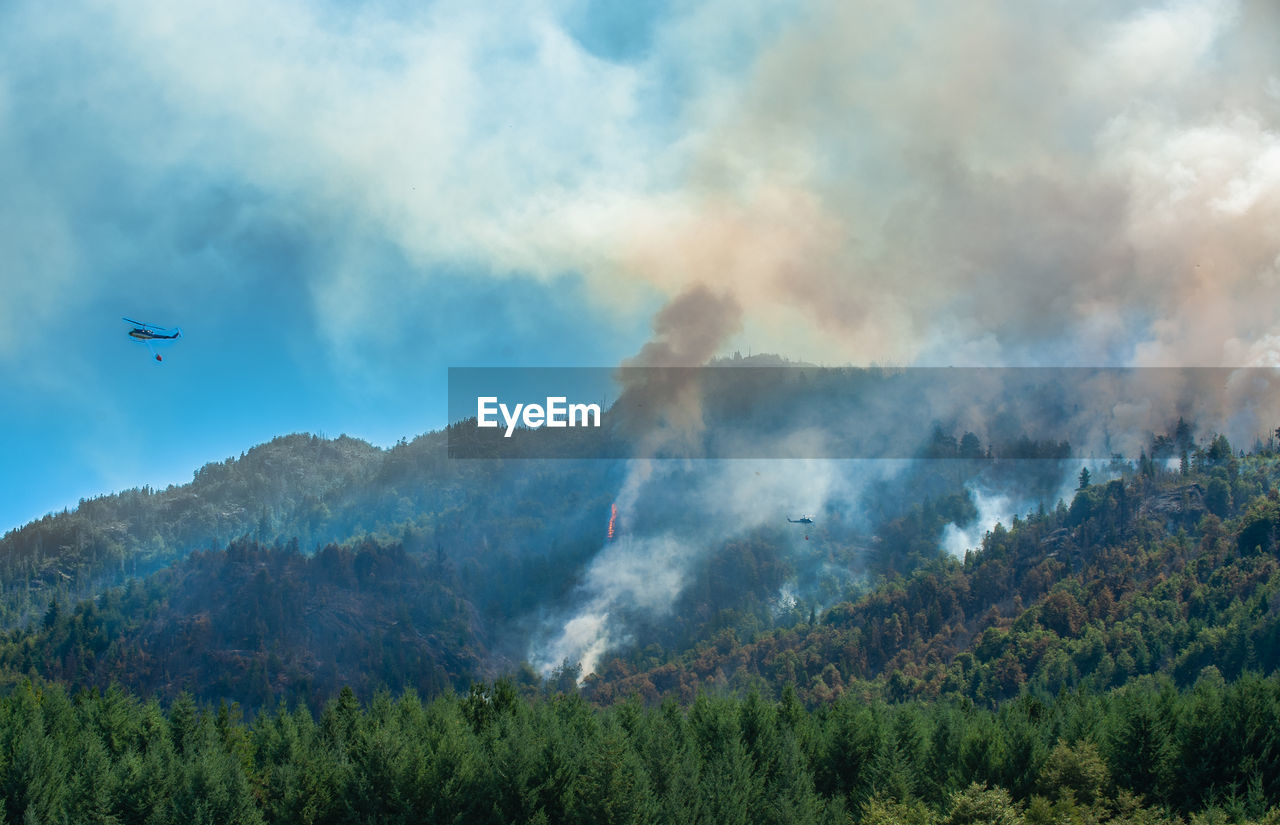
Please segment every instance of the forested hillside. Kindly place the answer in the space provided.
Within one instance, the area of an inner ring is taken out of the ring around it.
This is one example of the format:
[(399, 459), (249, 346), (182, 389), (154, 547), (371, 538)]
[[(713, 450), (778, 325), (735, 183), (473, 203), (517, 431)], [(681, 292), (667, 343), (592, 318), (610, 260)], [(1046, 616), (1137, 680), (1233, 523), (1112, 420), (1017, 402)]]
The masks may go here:
[(141, 488), (81, 501), (76, 510), (50, 515), (7, 533), (0, 541), (0, 573), (4, 586), (0, 608), (0, 625), (13, 626), (42, 613), (51, 597), (83, 596), (129, 577), (141, 577), (197, 549), (215, 547), (246, 534), (269, 538), (279, 534), (275, 527), (286, 513), (289, 534), (306, 543), (350, 535), (331, 536), (329, 503), (348, 490), (366, 489), (383, 452), (365, 442), (345, 437), (334, 440), (298, 435), (278, 438), (225, 462), (208, 464), (196, 471), (192, 483), (161, 490)]
[[(0, 637), (0, 775), (10, 822), (93, 815), (82, 821), (338, 822), (357, 821), (905, 822), (909, 823), (1262, 821), (1280, 801), (1280, 458), (1268, 443), (1245, 455), (1217, 435), (1195, 443), (1182, 427), (1176, 437), (1156, 435), (1141, 460), (1083, 469), (1060, 502), (1046, 499), (1065, 466), (1059, 447), (1039, 461), (987, 459), (977, 439), (934, 429), (923, 460), (831, 495), (811, 526), (770, 519), (742, 523), (694, 504), (719, 491), (752, 489), (758, 469), (658, 474), (635, 502), (622, 540), (604, 536), (611, 505), (625, 495), (627, 468), (613, 462), (449, 462), (431, 436), (381, 452), (359, 442), (290, 436), (199, 474), (189, 488), (106, 497), (6, 536), (15, 559), (75, 523), (97, 538), (43, 560), (83, 557), (99, 577), (90, 597), (76, 600), (71, 585), (10, 584), (8, 605), (33, 614)], [(587, 599), (599, 560), (675, 534), (694, 547), (666, 604), (608, 603), (627, 623), (592, 673), (570, 662), (541, 673), (525, 661), (540, 639)], [(270, 458), (286, 467), (245, 535), (179, 550), (200, 535), (198, 513), (246, 495), (246, 470)], [(991, 530), (961, 559), (942, 550), (945, 529), (974, 524), (991, 489), (1032, 491), (1039, 505)], [(107, 525), (126, 538), (151, 523), (159, 542), (136, 558), (159, 569), (117, 584), (92, 554)], [(185, 501), (176, 524), (145, 521)], [(323, 479), (309, 464), (311, 451), (334, 462)], [(297, 536), (348, 535), (310, 549)], [(128, 506), (149, 516), (113, 523)], [(297, 498), (301, 488), (327, 490), (321, 498)]]
[(1280, 664), (1280, 567), (1276, 555), (1280, 507), (1276, 486), (1277, 460), (1269, 454), (1238, 458), (1220, 444), (1217, 455), (1201, 449), (1183, 469), (1159, 469), (1150, 461), (1122, 477), (1094, 485), (1085, 477), (1070, 503), (995, 527), (963, 561), (940, 556), (904, 575), (894, 576), (864, 595), (789, 626), (761, 632), (731, 624), (686, 652), (639, 650), (612, 659), (588, 685), (599, 702), (637, 693), (651, 700), (668, 695), (688, 701), (702, 686), (794, 684), (807, 702), (825, 702), (847, 691), (870, 691), (896, 700), (914, 697), (966, 697), (986, 705), (1015, 695), (1027, 685), (1053, 692), (1080, 687), (1103, 691), (1142, 675), (1164, 673), (1185, 687), (1211, 664), (1231, 679), (1246, 671), (1272, 673)]
[[(76, 510), (49, 516), (6, 534), (0, 542), (0, 627), (17, 628), (44, 617), (52, 600), (70, 608), (75, 600), (164, 568), (196, 550), (216, 549), (245, 536), (263, 543), (292, 544), (308, 555), (326, 545), (372, 537), (395, 541), (411, 536), (405, 549), (416, 557), (449, 562), (469, 600), (487, 614), (508, 616), (558, 597), (572, 584), (559, 571), (576, 569), (598, 546), (620, 469), (605, 462), (449, 461), (441, 432), (383, 450), (347, 436), (332, 440), (304, 435), (284, 436), (225, 462), (205, 465), (189, 484), (158, 491), (140, 489), (83, 501)], [(515, 578), (493, 576), (496, 568), (512, 572)]]
[(450, 589), (451, 573), (443, 559), (430, 568), (413, 560), (399, 542), (383, 546), (368, 540), (352, 549), (330, 545), (308, 558), (295, 545), (268, 547), (247, 540), (232, 543), (225, 551), (199, 551), (174, 567), (65, 610), (53, 601), (38, 627), (16, 634), (12, 643), (0, 646), (0, 669), (11, 674), (37, 673), (66, 684), (88, 686), (126, 685), (138, 694), (172, 699), (185, 689), (203, 702), (237, 702), (254, 709), (284, 700), (320, 706), (343, 686), (354, 686), (366, 697), (383, 685), (417, 689), (428, 696), (466, 687), (471, 680), (486, 673), (486, 654), (471, 607)]
[[(602, 704), (636, 694), (649, 703), (668, 695), (687, 702), (701, 689), (794, 686), (802, 702), (818, 705), (853, 690), (891, 699), (964, 697), (989, 706), (1025, 688), (1104, 690), (1143, 675), (1166, 674), (1185, 687), (1209, 664), (1228, 677), (1280, 667), (1280, 574), (1275, 551), (1280, 512), (1275, 483), (1280, 461), (1266, 449), (1242, 458), (1220, 436), (1192, 449), (1182, 466), (1147, 459), (1097, 484), (1084, 471), (1071, 498), (994, 528), (963, 561), (938, 549), (942, 528), (976, 516), (967, 486), (1034, 480), (1038, 472), (1018, 462), (1000, 476), (991, 462), (943, 458), (879, 484), (861, 500), (880, 511), (857, 525), (828, 511), (803, 536), (771, 525), (712, 540), (665, 611), (635, 611), (629, 644), (618, 644), (593, 673), (579, 673), (587, 696)], [(201, 699), (236, 701), (252, 710), (285, 698), (318, 707), (343, 684), (367, 699), (378, 685), (434, 694), (507, 672), (530, 684), (539, 680), (522, 662), (545, 612), (580, 598), (575, 581), (601, 544), (601, 525), (587, 516), (605, 512), (618, 471), (610, 463), (567, 462), (577, 475), (556, 462), (476, 463), (491, 494), (421, 482), (434, 468), (406, 461), (384, 490), (414, 490), (424, 497), (473, 496), (465, 508), (441, 505), (371, 537), (308, 555), (296, 540), (273, 545), (237, 539), (224, 551), (200, 551), (170, 568), (78, 604), (47, 597), (37, 623), (12, 631), (0, 648), (0, 662), (10, 681), (27, 674), (104, 688), (113, 681), (170, 699), (185, 687)], [(665, 512), (692, 532), (702, 514), (682, 512), (689, 482), (660, 484), (643, 506), (650, 522)], [(910, 491), (925, 492), (923, 501), (895, 509)], [(328, 516), (345, 524), (360, 507), (349, 502), (350, 514)], [(932, 450), (946, 449), (948, 441), (935, 433)]]

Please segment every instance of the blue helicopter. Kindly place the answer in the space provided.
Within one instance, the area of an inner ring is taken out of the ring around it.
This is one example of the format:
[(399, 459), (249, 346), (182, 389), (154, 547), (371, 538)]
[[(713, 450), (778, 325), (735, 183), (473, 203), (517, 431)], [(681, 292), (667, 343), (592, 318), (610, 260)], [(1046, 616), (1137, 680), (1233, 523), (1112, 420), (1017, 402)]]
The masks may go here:
[(122, 319), (134, 327), (128, 332), (129, 337), (138, 342), (144, 343), (155, 360), (160, 363), (163, 359), (161, 355), (155, 351), (152, 344), (157, 341), (172, 341), (181, 337), (182, 333), (180, 328), (166, 328), (151, 324), (140, 322), (126, 317)]

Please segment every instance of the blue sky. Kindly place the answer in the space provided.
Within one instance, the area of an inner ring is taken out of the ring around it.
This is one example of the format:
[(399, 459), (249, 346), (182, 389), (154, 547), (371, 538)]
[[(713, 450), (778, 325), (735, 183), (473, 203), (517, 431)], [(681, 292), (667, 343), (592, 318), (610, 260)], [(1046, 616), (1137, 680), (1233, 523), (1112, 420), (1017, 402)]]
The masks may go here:
[[(364, 213), (357, 180), (344, 191), (327, 193), (325, 158), (303, 158), (284, 181), (246, 155), (292, 151), (250, 122), (237, 122), (237, 102), (218, 98), (223, 112), (178, 99), (186, 80), (168, 87), (152, 52), (138, 43), (148, 24), (122, 7), (47, 11), (21, 3), (5, 11), (0, 114), (0, 175), (7, 187), (1, 377), (8, 388), (0, 412), (0, 523), (4, 529), (86, 497), (131, 486), (182, 483), (203, 463), (231, 456), (281, 433), (300, 431), (356, 435), (384, 445), (443, 425), (447, 367), (470, 365), (611, 365), (635, 350), (648, 334), (647, 316), (661, 302), (658, 292), (636, 297), (634, 311), (604, 313), (571, 265), (529, 273), (516, 266), (495, 266), (482, 255), (407, 253), (402, 238)], [(127, 337), (123, 316), (183, 327), (182, 341), (161, 347), (163, 365)], [(347, 12), (297, 6), (289, 10), (319, 28), (341, 26)], [(370, 7), (378, 26), (413, 27), (392, 8)], [(385, 67), (368, 68), (364, 50), (342, 70), (396, 72), (393, 54)], [(635, 52), (609, 27), (600, 48)], [(136, 13), (164, 17), (159, 5)], [(337, 36), (334, 31), (312, 31), (312, 39)], [(229, 34), (250, 20), (226, 22)]]
[[(285, 432), (349, 433), (384, 445), (441, 425), (448, 366), (610, 366), (640, 350), (662, 305), (694, 286), (727, 296), (742, 313), (714, 348), (769, 350), (824, 363), (1280, 365), (1280, 335), (1271, 298), (1280, 279), (1280, 26), (1273, 4), (1254, 0), (1055, 4), (1032, 14), (1012, 0), (965, 9), (942, 3), (889, 4), (843, 0), (604, 3), (573, 0), (492, 2), (66, 2), (15, 1), (0, 6), (0, 531), (103, 491), (187, 481), (195, 469)], [(127, 336), (121, 315), (184, 329), (158, 366)]]

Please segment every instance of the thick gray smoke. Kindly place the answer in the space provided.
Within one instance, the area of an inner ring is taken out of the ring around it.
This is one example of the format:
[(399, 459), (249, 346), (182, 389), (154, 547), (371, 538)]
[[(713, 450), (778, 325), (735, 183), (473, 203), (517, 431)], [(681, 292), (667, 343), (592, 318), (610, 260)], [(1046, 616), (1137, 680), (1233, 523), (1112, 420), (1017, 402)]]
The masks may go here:
[(617, 374), (622, 391), (613, 410), (621, 428), (644, 433), (638, 450), (640, 459), (647, 458), (669, 447), (687, 446), (699, 436), (703, 428), (700, 384), (696, 368), (705, 364), (741, 326), (741, 310), (735, 299), (726, 294), (716, 294), (699, 284), (678, 295), (657, 313), (653, 322), (654, 335), (634, 357), (624, 361)]
[[(912, 4), (812, 0), (759, 46), (745, 75), (708, 80), (666, 159), (687, 173), (677, 187), (592, 200), (593, 222), (570, 205), (579, 249), (592, 249), (600, 271), (677, 294), (691, 283), (734, 296), (742, 314), (743, 342), (824, 363), (962, 366), (1280, 366), (1280, 326), (1269, 298), (1280, 283), (1280, 28), (1280, 7), (1269, 0), (1181, 0), (1150, 2)], [(1113, 450), (1135, 455), (1152, 433), (1166, 432), (1179, 414), (1227, 433), (1237, 444), (1272, 430), (1277, 398), (1275, 378), (1246, 371), (1205, 393), (1193, 381), (1152, 372), (1139, 390), (1102, 374), (1052, 413), (1063, 437), (1103, 458)], [(959, 432), (991, 421), (990, 413), (950, 394), (916, 401)], [(596, 572), (588, 576), (584, 616), (610, 616), (629, 597)], [(979, 490), (980, 527), (1011, 516), (1024, 502)], [(666, 34), (673, 39), (714, 31), (712, 14), (694, 14)], [(698, 549), (655, 551), (667, 570), (683, 568)], [(957, 525), (948, 542), (956, 552), (981, 538)], [(596, 561), (629, 570), (624, 547)], [(660, 576), (655, 563), (653, 580), (678, 593), (683, 577)], [(635, 475), (637, 489), (661, 476), (650, 465)], [(897, 399), (885, 399), (883, 416), (902, 409)], [(591, 637), (618, 642), (622, 631)]]
[(747, 80), (734, 86), (733, 105), (708, 106), (684, 146), (692, 151), (690, 192), (626, 223), (636, 271), (661, 283), (676, 271), (736, 290), (753, 344), (828, 362), (963, 365), (1023, 364), (1229, 366), (1277, 363), (1280, 329), (1268, 302), (1255, 300), (1280, 284), (1280, 49), (1280, 7), (1268, 0), (1029, 4), (1008, 0), (981, 4), (896, 4), (816, 0), (761, 51)]
[(659, 310), (653, 321), (653, 337), (645, 343), (637, 355), (623, 362), (623, 367), (653, 368), (672, 367), (696, 367), (704, 365), (723, 346), (730, 336), (741, 330), (742, 312), (736, 300), (729, 294), (714, 292), (699, 283), (681, 293)]
[[(741, 311), (734, 299), (697, 285), (676, 297), (659, 311), (653, 321), (654, 336), (618, 371), (623, 390), (614, 408), (624, 419), (623, 426), (643, 426), (645, 433), (639, 456), (629, 462), (628, 471), (616, 504), (619, 534), (593, 560), (581, 585), (582, 607), (563, 623), (563, 629), (535, 659), (544, 673), (566, 660), (582, 664), (584, 674), (590, 674), (605, 651), (629, 637), (615, 613), (621, 609), (662, 614), (683, 589), (690, 563), (705, 550), (711, 531), (668, 533), (636, 538), (630, 531), (639, 495), (657, 473), (659, 481), (673, 469), (668, 461), (655, 463), (651, 456), (666, 447), (688, 443), (702, 432), (701, 387), (695, 368), (704, 365), (741, 325)], [(722, 517), (713, 507), (708, 522), (718, 522)]]

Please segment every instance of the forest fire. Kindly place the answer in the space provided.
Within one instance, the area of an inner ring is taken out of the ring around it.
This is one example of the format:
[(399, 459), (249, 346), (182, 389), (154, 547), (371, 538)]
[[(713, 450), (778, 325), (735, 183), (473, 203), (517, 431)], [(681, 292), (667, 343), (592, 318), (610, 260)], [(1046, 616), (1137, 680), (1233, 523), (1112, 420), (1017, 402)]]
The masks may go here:
[(615, 526), (617, 515), (617, 508), (616, 503), (611, 505), (611, 516), (609, 522), (607, 534), (607, 539), (613, 539), (615, 536)]

